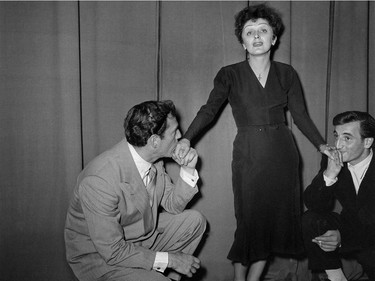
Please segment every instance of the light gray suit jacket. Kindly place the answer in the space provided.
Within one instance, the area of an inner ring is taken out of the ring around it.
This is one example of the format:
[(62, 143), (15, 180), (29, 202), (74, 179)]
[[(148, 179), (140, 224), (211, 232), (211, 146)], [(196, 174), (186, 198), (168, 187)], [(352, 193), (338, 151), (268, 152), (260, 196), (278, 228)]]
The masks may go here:
[(174, 214), (181, 213), (185, 208), (187, 204), (198, 191), (183, 181), (180, 177), (174, 185), (164, 168), (163, 160), (154, 164), (157, 170), (156, 186), (153, 199), (153, 207), (150, 206), (148, 194), (134, 162), (125, 139), (112, 148), (98, 156), (88, 164), (86, 168), (80, 173), (68, 211), (66, 220), (65, 233), (66, 254), (68, 262), (76, 275), (81, 280), (94, 280), (118, 267), (141, 268), (151, 270), (157, 253), (141, 246), (140, 242), (150, 237), (156, 231), (158, 218), (158, 209), (160, 205), (168, 212)]

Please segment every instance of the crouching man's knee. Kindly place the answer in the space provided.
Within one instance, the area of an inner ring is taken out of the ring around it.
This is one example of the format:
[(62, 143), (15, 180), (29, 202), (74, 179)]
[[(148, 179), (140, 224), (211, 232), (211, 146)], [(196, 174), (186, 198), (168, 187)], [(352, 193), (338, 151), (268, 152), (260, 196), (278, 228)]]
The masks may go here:
[(207, 222), (206, 218), (198, 211), (188, 209), (190, 210), (186, 210), (182, 213), (186, 216), (185, 220), (185, 224), (189, 225), (192, 228), (190, 229), (195, 229), (196, 233), (196, 234), (201, 235), (205, 232), (206, 228)]

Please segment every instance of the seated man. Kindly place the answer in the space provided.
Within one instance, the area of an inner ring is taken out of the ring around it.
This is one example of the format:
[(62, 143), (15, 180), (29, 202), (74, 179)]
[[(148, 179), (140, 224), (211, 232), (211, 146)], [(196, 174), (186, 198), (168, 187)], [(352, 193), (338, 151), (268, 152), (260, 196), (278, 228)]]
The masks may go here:
[[(364, 271), (371, 280), (375, 280), (375, 160), (372, 149), (375, 135), (375, 119), (367, 113), (355, 111), (340, 113), (333, 119), (335, 143), (335, 147), (331, 149), (332, 159), (323, 158), (321, 170), (304, 192), (304, 200), (308, 210), (303, 217), (303, 229), (304, 241), (309, 263), (309, 268), (314, 272), (325, 271), (329, 279), (333, 281), (347, 280), (343, 272), (340, 257), (354, 257), (362, 266)], [(340, 214), (331, 212), (336, 198), (341, 205), (342, 209)]]
[[(177, 141), (181, 136), (178, 126), (175, 108), (171, 101), (149, 101), (134, 106), (127, 114), (124, 124), (126, 138), (110, 149), (93, 159), (79, 175), (68, 211), (65, 228), (65, 239), (67, 260), (73, 271), (79, 280), (166, 281), (172, 279), (179, 280), (182, 274), (191, 277), (200, 266), (200, 260), (192, 255), (203, 236), (206, 226), (206, 220), (199, 212), (192, 210), (184, 210), (187, 204), (198, 191), (197, 186), (198, 175), (195, 169), (198, 158), (197, 152), (192, 148), (184, 159), (175, 161), (181, 166), (179, 179), (173, 183), (164, 168), (162, 157), (172, 157)], [(159, 206), (165, 210), (160, 212)]]

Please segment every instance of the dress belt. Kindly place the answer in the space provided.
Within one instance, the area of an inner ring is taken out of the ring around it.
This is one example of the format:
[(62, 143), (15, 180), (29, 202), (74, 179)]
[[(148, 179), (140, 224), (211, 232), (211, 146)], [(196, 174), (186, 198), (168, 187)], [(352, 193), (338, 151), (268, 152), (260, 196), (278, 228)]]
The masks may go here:
[(279, 123), (275, 124), (271, 124), (255, 125), (251, 125), (238, 127), (238, 131), (249, 131), (253, 130), (258, 131), (277, 130), (281, 127), (287, 126), (283, 123)]

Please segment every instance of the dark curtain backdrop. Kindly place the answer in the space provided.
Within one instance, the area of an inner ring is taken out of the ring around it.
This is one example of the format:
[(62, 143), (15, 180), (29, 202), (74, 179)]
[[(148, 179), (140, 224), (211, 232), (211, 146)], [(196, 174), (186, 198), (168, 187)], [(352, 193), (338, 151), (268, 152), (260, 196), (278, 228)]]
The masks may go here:
[[(67, 207), (78, 173), (91, 159), (123, 138), (123, 117), (134, 104), (151, 99), (173, 99), (179, 112), (181, 128), (185, 130), (211, 91), (213, 79), (220, 67), (246, 59), (244, 52), (234, 35), (234, 14), (252, 2), (244, 1), (135, 1), (96, 2), (56, 1), (29, 2), (1, 1), (0, 6), (0, 152), (1, 163), (0, 174), (0, 207), (2, 219), (0, 223), (0, 280), (12, 281), (25, 280), (76, 280), (65, 261), (63, 230)], [(328, 142), (332, 143), (332, 116), (346, 110), (363, 110), (375, 115), (374, 85), (375, 45), (375, 2), (363, 1), (277, 1), (268, 3), (281, 11), (286, 28), (274, 56), (275, 60), (292, 64), (298, 72), (303, 85), (307, 106), (312, 119)], [(201, 195), (189, 206), (204, 213), (209, 222), (209, 232), (198, 253), (203, 267), (193, 280), (221, 281), (231, 280), (232, 267), (226, 256), (232, 242), (235, 226), (230, 169), (232, 142), (236, 131), (230, 107), (226, 106), (213, 124), (195, 145), (200, 155)], [(318, 170), (320, 155), (289, 118), (289, 125), (294, 134), (301, 156), (302, 187), (306, 187)], [(306, 261), (278, 257), (271, 261), (265, 279), (280, 280), (289, 274), (302, 280), (309, 280)], [(177, 167), (171, 163), (167, 166), (172, 175), (176, 175)]]

